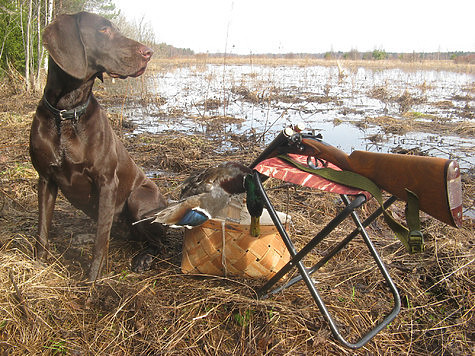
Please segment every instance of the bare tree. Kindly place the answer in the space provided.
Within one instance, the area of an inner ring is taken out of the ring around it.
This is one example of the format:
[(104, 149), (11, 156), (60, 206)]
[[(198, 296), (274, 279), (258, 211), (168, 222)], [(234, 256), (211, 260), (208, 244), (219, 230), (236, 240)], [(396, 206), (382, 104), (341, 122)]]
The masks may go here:
[[(42, 68), (46, 54), (41, 39), (42, 29), (48, 25), (51, 22), (54, 5), (54, 0), (36, 0), (34, 3), (33, 0), (28, 0), (27, 17), (25, 22), (21, 20), (25, 57), (25, 83), (26, 91), (29, 92), (32, 90), (39, 91), (41, 87), (41, 82)], [(23, 11), (21, 11), (21, 1), (20, 3), (20, 16), (22, 16)], [(36, 40), (36, 50), (34, 47)]]
[(32, 0), (28, 0), (28, 13), (27, 18), (26, 33), (24, 38), (25, 48), (25, 75), (26, 87), (26, 91), (29, 92), (31, 91), (30, 70), (31, 39), (30, 34), (31, 25), (32, 11)]
[(37, 54), (38, 58), (36, 70), (35, 86), (35, 90), (39, 92), (41, 85), (41, 72), (42, 66), (46, 73), (48, 61), (45, 61), (46, 52), (42, 44), (41, 38), (41, 34), (42, 28), (45, 28), (52, 20), (54, 1), (52, 0), (44, 0), (44, 7), (43, 24), (42, 21), (42, 10), (41, 1), (43, 0), (38, 0), (37, 5)]
[(145, 16), (143, 16), (139, 19), (134, 19), (131, 21), (127, 20), (122, 14), (118, 15), (116, 23), (122, 33), (127, 36), (133, 38), (138, 41), (143, 43), (152, 44), (156, 43), (155, 35), (151, 23), (145, 20)]

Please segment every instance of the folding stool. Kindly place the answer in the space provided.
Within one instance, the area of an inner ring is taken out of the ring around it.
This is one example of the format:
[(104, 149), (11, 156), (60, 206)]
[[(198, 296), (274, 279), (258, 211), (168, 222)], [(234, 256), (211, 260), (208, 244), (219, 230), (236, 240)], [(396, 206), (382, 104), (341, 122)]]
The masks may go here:
[[(254, 177), (259, 192), (263, 198), (265, 205), (291, 256), (291, 260), (283, 267), (265, 284), (257, 291), (259, 299), (264, 299), (289, 287), (302, 280), (303, 280), (321, 312), (328, 323), (335, 338), (344, 346), (354, 349), (360, 348), (370, 340), (396, 317), (400, 310), (401, 304), (399, 293), (382, 261), (369, 237), (365, 228), (383, 213), (381, 206), (362, 222), (355, 210), (365, 204), (371, 197), (370, 193), (361, 191), (328, 181), (323, 178), (313, 175), (310, 180), (306, 178), (302, 185), (309, 186), (317, 189), (339, 193), (345, 207), (317, 234), (298, 252), (278, 217), (276, 211), (263, 186), (261, 176), (267, 176), (298, 184), (302, 183), (294, 179), (298, 169), (289, 165), (275, 157), (261, 162), (254, 167)], [(394, 303), (392, 310), (384, 319), (370, 330), (355, 343), (348, 342), (341, 334), (337, 325), (320, 295), (311, 276), (315, 272), (338, 253), (344, 247), (358, 235), (362, 237), (367, 247), (386, 282), (393, 297)], [(328, 252), (320, 261), (310, 268), (304, 266), (302, 259), (310, 253), (333, 230), (348, 217), (351, 217), (356, 226), (356, 228)], [(279, 287), (274, 287), (295, 266), (298, 271), (298, 275)], [(396, 197), (392, 196), (384, 202), (383, 207), (387, 208), (396, 201)], [(353, 200), (348, 199), (348, 195), (354, 195)], [(307, 157), (296, 157), (302, 161)], [(313, 179), (314, 183), (309, 184)]]

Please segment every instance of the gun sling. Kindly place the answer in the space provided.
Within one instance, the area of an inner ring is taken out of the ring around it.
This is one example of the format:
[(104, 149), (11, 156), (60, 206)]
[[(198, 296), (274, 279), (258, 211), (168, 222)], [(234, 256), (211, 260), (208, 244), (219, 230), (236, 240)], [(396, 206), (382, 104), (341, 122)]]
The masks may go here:
[[(332, 183), (338, 189), (331, 191), (341, 193), (340, 197), (345, 205), (344, 209), (339, 213), (316, 235), (299, 251), (295, 247), (279, 218), (262, 184), (261, 174), (284, 180), (291, 181), (283, 178), (279, 173), (273, 174), (281, 169), (282, 158), (275, 157), (261, 162), (254, 167), (254, 179), (258, 188), (258, 192), (263, 198), (265, 205), (291, 256), (291, 260), (257, 291), (258, 297), (264, 299), (289, 287), (298, 282), (303, 280), (322, 314), (328, 323), (335, 338), (344, 346), (354, 349), (360, 348), (370, 340), (396, 317), (400, 310), (401, 304), (399, 293), (367, 233), (365, 228), (384, 212), (397, 198), (392, 196), (383, 203), (381, 196), (381, 206), (365, 220), (361, 221), (355, 210), (365, 204), (369, 196), (366, 192), (359, 192), (360, 186), (356, 189), (346, 188), (340, 184)], [(362, 237), (379, 270), (382, 275), (393, 298), (393, 305), (391, 311), (377, 324), (356, 342), (348, 342), (342, 334), (320, 295), (311, 276), (358, 235)], [(335, 246), (311, 268), (306, 267), (301, 260), (306, 256), (347, 217), (351, 217), (357, 227)], [(297, 268), (299, 274), (283, 285), (271, 290), (293, 267)], [(346, 189), (356, 198), (350, 200), (346, 194), (342, 193)], [(298, 166), (291, 164), (299, 169), (308, 167), (297, 162)], [(341, 187), (345, 188), (343, 191), (337, 190)], [(315, 189), (330, 190), (316, 187)], [(311, 175), (316, 175), (312, 170)], [(342, 176), (350, 172), (344, 172)], [(316, 171), (322, 172), (321, 168)], [(279, 168), (275, 165), (276, 161)]]
[(401, 241), (409, 253), (423, 252), (424, 248), (423, 241), (423, 236), (420, 231), (419, 204), (418, 198), (416, 194), (406, 189), (408, 200), (406, 207), (406, 220), (408, 229), (396, 221), (392, 215), (383, 206), (383, 200), (382, 193), (379, 187), (368, 178), (356, 173), (348, 171), (341, 171), (330, 168), (312, 168), (293, 159), (288, 155), (278, 155), (279, 158), (293, 165), (299, 169), (308, 173), (314, 174), (336, 183), (363, 190), (369, 192), (383, 208), (382, 212), (385, 220), (388, 225), (395, 234), (397, 238)]

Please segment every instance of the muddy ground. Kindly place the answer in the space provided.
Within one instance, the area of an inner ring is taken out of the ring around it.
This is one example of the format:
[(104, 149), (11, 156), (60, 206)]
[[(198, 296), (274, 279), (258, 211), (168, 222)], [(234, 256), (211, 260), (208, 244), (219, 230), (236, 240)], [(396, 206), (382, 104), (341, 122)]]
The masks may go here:
[[(427, 247), (424, 253), (409, 256), (380, 219), (368, 227), (371, 237), (401, 295), (402, 309), (396, 319), (363, 348), (356, 352), (344, 348), (334, 340), (324, 319), (302, 282), (266, 300), (256, 300), (256, 290), (263, 281), (182, 274), (180, 268), (183, 232), (177, 230), (169, 232), (152, 270), (141, 274), (130, 272), (130, 259), (144, 247), (140, 242), (130, 240), (125, 225), (115, 225), (112, 235), (108, 265), (104, 279), (91, 288), (81, 284), (90, 256), (95, 223), (74, 208), (60, 195), (56, 206), (51, 237), (52, 259), (46, 263), (37, 262), (32, 258), (37, 224), (36, 187), (37, 176), (29, 161), (28, 148), (29, 124), (40, 95), (21, 95), (12, 84), (3, 86), (0, 101), (0, 257), (0, 350), (5, 354), (137, 355), (142, 354), (236, 355), (353, 354), (467, 355), (474, 352), (475, 310), (473, 220), (465, 218), (462, 229), (451, 228), (426, 215), (421, 219)], [(178, 133), (133, 135), (118, 115), (111, 115), (111, 122), (137, 164), (148, 172), (159, 172), (153, 179), (164, 194), (172, 198), (177, 196), (179, 184), (191, 172), (221, 161), (234, 160), (249, 164), (263, 149), (252, 135), (227, 135), (226, 139), (203, 135), (190, 136)], [(354, 341), (392, 309), (392, 299), (361, 238), (355, 240), (314, 275), (319, 291), (340, 325), (343, 335)], [(289, 212), (293, 220), (290, 232), (299, 247), (324, 226), (342, 208), (337, 196), (269, 181), (270, 195), (280, 210)], [(315, 262), (353, 227), (351, 221), (347, 221), (317, 247), (306, 263)], [(463, 175), (465, 208), (471, 207), (475, 196), (473, 170)], [(376, 208), (372, 200), (359, 213), (365, 218)], [(404, 204), (398, 203), (392, 209), (397, 216), (402, 216)], [(106, 93), (99, 98), (107, 103)]]

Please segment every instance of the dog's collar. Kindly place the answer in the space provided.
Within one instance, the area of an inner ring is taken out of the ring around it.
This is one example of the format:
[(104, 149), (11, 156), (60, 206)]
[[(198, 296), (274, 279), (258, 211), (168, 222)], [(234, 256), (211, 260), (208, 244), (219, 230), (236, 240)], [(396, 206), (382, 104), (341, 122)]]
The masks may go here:
[(45, 96), (43, 96), (43, 101), (46, 107), (54, 116), (58, 121), (72, 120), (76, 121), (78, 118), (84, 114), (89, 104), (91, 96), (89, 96), (86, 102), (74, 108), (67, 110), (60, 110), (51, 105), (47, 100)]

